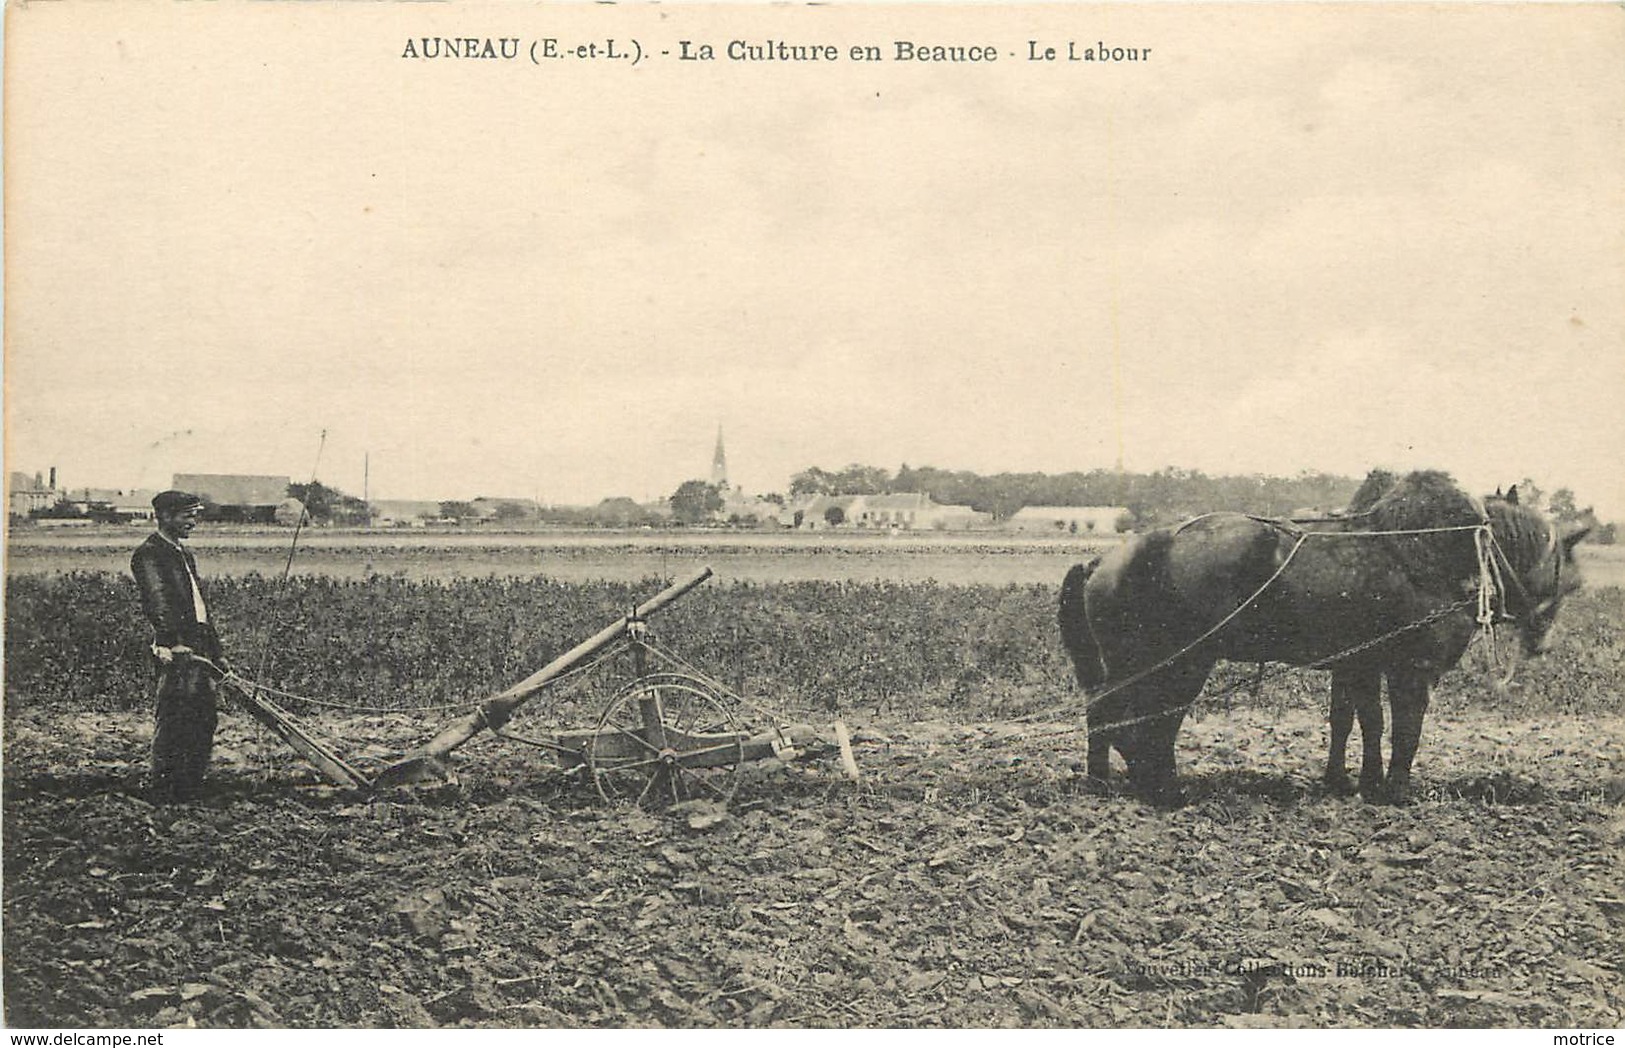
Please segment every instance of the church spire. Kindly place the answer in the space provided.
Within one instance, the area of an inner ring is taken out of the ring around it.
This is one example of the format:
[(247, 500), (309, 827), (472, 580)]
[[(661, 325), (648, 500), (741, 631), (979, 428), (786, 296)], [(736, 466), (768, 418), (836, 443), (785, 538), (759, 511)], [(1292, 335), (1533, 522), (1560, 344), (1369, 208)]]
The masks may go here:
[(728, 487), (726, 458), (723, 439), (723, 433), (721, 425), (719, 424), (716, 444), (712, 462), (710, 482), (719, 488), (724, 488)]

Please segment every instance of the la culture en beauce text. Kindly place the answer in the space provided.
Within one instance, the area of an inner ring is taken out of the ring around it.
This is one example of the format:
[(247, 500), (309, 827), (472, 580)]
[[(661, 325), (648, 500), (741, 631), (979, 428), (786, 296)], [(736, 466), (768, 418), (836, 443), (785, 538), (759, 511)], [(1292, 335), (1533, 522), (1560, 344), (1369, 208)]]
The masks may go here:
[[(723, 46), (720, 53), (717, 46), (709, 43), (680, 40), (676, 57), (684, 61), (714, 61), (720, 57), (732, 61), (769, 61), (832, 62), (841, 59), (841, 50), (833, 44), (801, 44), (770, 40), (758, 42), (734, 40)], [(1113, 46), (1099, 40), (1093, 45), (1068, 41), (1064, 48), (1042, 44), (1036, 40), (1028, 40), (1026, 57), (1027, 61), (1116, 62), (1149, 60), (1152, 48)], [(946, 45), (893, 40), (891, 57), (894, 61), (949, 62), (995, 62), (1000, 55), (995, 45)], [(847, 51), (852, 61), (882, 61), (886, 53), (877, 45), (854, 45)]]
[[(836, 62), (842, 58), (841, 49), (833, 44), (806, 44), (767, 39), (760, 41), (733, 40), (722, 46), (688, 40), (679, 40), (676, 58), (682, 61), (787, 62)], [(480, 59), (517, 60), (525, 52), (520, 38), (423, 37), (407, 40), (401, 57), (415, 59)], [(1134, 62), (1150, 60), (1151, 47), (1112, 46), (1101, 40), (1093, 44), (1068, 41), (1063, 47), (1028, 39), (1024, 58), (1031, 62)], [(892, 41), (890, 57), (898, 62), (949, 62), (992, 63), (1001, 55), (996, 45), (949, 45), (909, 41)], [(556, 38), (546, 38), (531, 47), (531, 56), (550, 59), (568, 57), (622, 59), (629, 57), (611, 40), (602, 48), (595, 42), (574, 47), (562, 46)], [(888, 54), (881, 46), (864, 44), (848, 47), (846, 57), (853, 61), (883, 61)]]

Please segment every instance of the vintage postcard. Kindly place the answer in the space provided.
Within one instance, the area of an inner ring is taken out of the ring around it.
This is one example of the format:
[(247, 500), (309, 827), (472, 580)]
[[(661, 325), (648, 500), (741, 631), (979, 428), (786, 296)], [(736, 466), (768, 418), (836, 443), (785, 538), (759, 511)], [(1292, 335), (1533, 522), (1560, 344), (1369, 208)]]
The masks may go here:
[(1217, 1028), (1222, 1026), (1616, 1029), (1623, 1019), (1620, 882), (1625, 478), (1625, 13), (1606, 4), (943, 4), (61, 3), (12, 3), (5, 22), (5, 1023), (38, 1030), (287, 1027)]

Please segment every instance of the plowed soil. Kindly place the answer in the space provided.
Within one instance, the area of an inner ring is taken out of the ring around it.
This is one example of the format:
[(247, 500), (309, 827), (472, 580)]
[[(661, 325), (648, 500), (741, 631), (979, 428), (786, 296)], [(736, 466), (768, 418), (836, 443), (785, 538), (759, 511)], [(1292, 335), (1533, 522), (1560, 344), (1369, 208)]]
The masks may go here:
[[(1617, 1026), (1625, 1021), (1625, 905), (1620, 862), (1625, 843), (1625, 717), (1554, 716), (1539, 720), (1444, 712), (1429, 719), (1417, 768), (1421, 799), (1405, 809), (1368, 805), (1320, 786), (1325, 712), (1216, 711), (1190, 724), (1180, 740), (1190, 805), (1171, 812), (1081, 788), (1083, 737), (1072, 724), (854, 722), (863, 783), (848, 783), (829, 755), (751, 765), (731, 806), (694, 805), (657, 813), (611, 807), (540, 752), (487, 736), (460, 750), (456, 782), (363, 798), (322, 785), (287, 749), (240, 714), (223, 715), (210, 796), (194, 805), (154, 809), (142, 797), (146, 714), (61, 712), (10, 702), (6, 713), (4, 821), (4, 1020), (15, 1026), (969, 1026)], [(318, 718), (348, 755), (380, 764), (436, 726), (432, 717)]]

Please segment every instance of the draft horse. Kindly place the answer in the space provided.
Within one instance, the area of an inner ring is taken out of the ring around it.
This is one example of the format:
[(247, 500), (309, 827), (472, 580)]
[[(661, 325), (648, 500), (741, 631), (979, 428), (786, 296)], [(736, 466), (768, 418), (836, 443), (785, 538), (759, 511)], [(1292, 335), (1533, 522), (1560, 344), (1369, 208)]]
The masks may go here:
[[(1540, 654), (1564, 597), (1581, 585), (1572, 550), (1585, 531), (1562, 536), (1555, 525), (1518, 501), (1515, 487), (1506, 497), (1473, 498), (1440, 471), (1419, 471), (1397, 479), (1377, 470), (1344, 514), (1307, 525), (1221, 511), (1132, 537), (1121, 547), (1070, 570), (1062, 584), (1059, 612), (1061, 638), (1088, 699), (1088, 772), (1092, 780), (1107, 782), (1112, 748), (1122, 754), (1133, 790), (1157, 804), (1179, 804), (1173, 744), (1185, 716), (1218, 660), (1323, 667), (1332, 670), (1332, 738), (1326, 780), (1344, 784), (1344, 746), (1356, 717), (1362, 732), (1361, 792), (1367, 799), (1404, 803), (1431, 687), (1441, 674), (1458, 663), (1479, 626), (1482, 609), (1516, 626), (1524, 653)], [(1386, 677), (1393, 725), (1390, 766), (1383, 772), (1381, 684)]]

